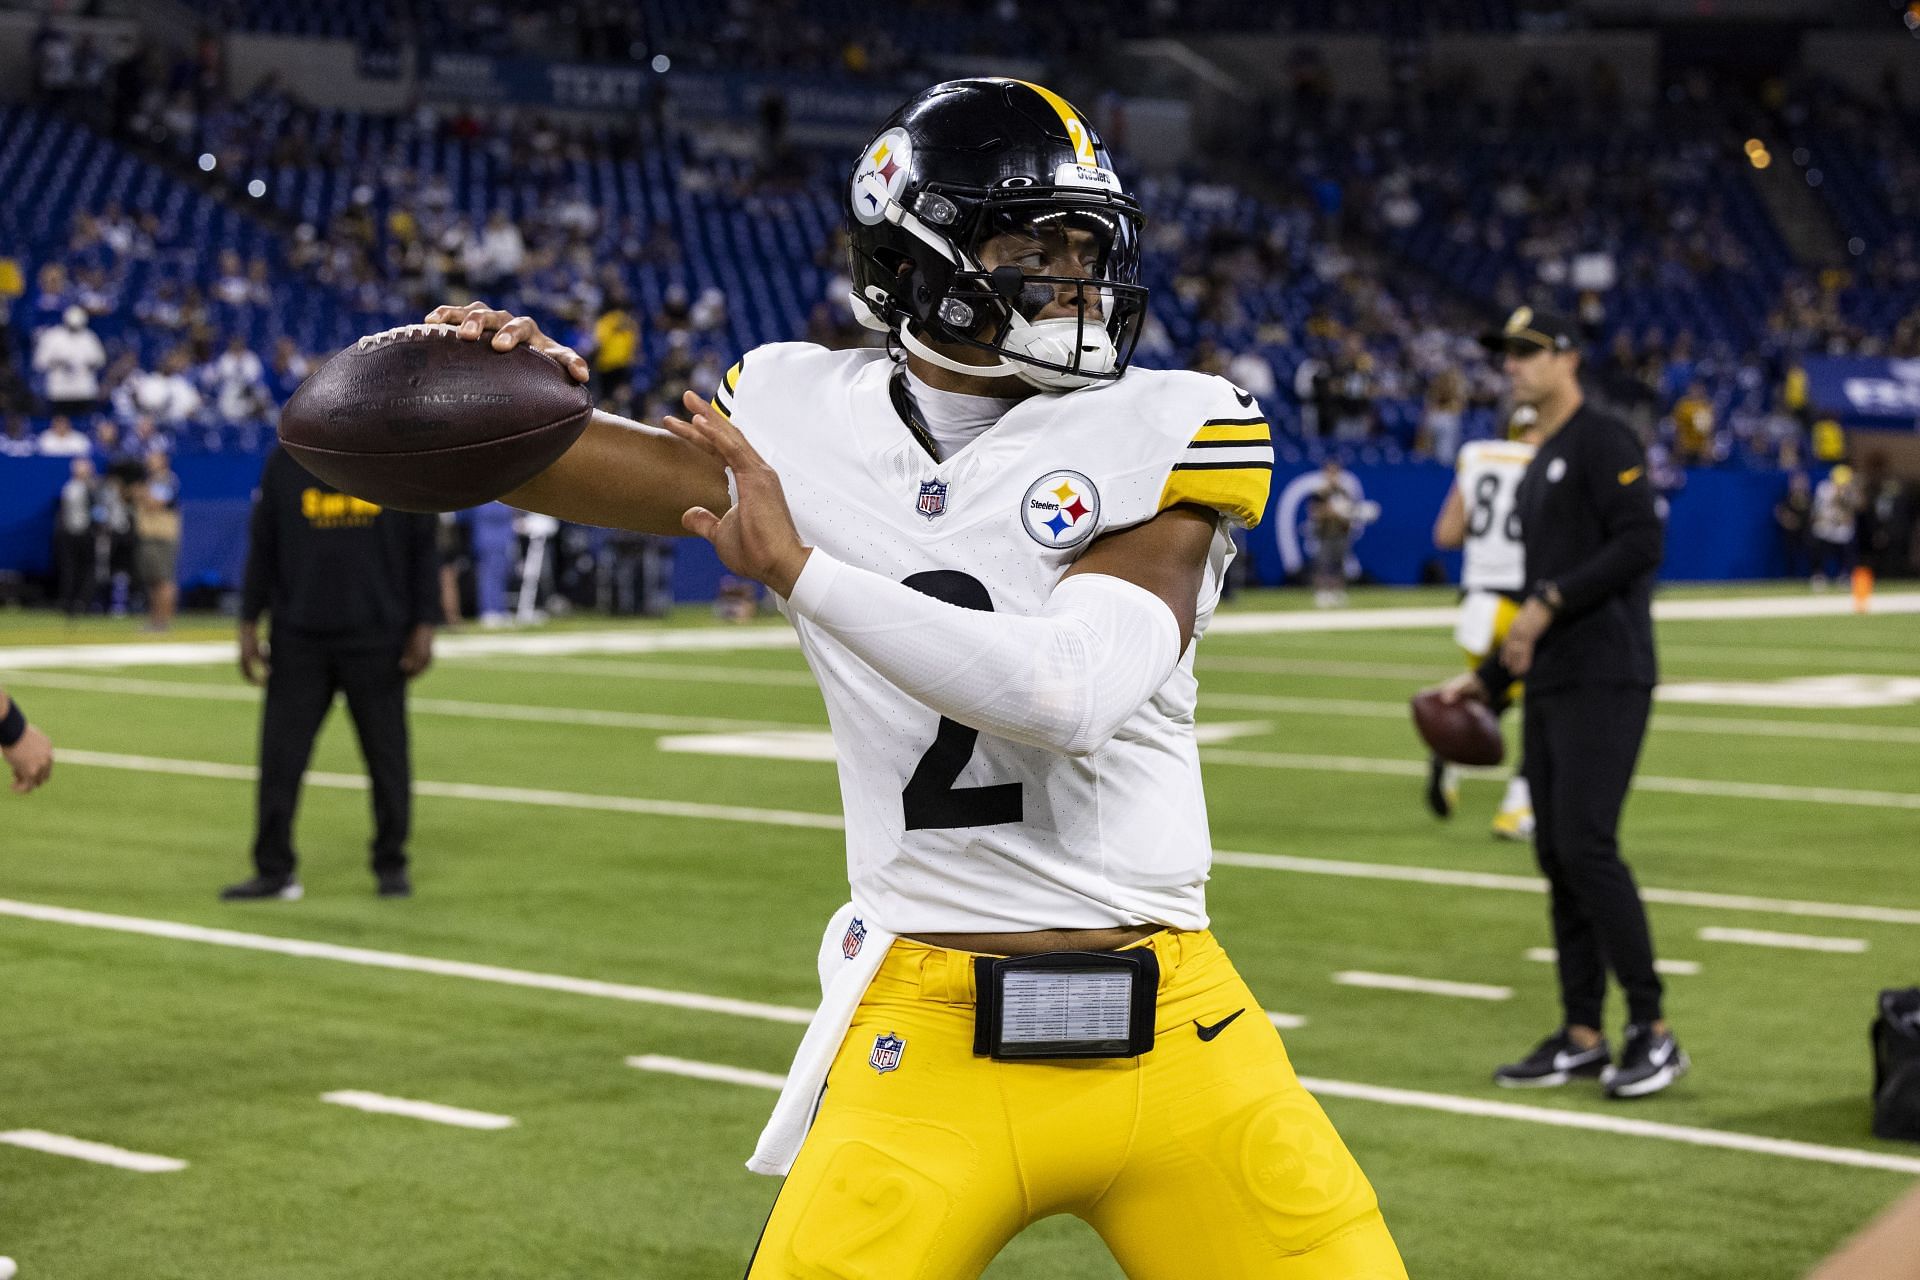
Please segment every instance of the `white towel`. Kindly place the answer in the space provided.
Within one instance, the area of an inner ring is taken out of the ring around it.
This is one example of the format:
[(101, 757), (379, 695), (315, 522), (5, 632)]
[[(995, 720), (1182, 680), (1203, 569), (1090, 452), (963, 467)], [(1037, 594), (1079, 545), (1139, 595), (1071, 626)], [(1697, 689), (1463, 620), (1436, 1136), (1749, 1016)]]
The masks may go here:
[(747, 1166), (753, 1172), (775, 1176), (787, 1175), (803, 1143), (832, 1064), (844, 1040), (857, 1007), (896, 937), (883, 930), (848, 902), (833, 915), (824, 931), (817, 961), (823, 997), (799, 1045), (784, 1086)]

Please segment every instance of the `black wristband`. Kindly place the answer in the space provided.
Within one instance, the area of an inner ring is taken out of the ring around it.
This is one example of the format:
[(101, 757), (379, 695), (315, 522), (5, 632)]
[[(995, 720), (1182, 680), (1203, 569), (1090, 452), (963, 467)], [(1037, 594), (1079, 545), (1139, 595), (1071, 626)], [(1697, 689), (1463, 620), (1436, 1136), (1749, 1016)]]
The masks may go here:
[(28, 723), (17, 700), (10, 698), (8, 711), (0, 720), (0, 748), (11, 748), (21, 739), (28, 727)]

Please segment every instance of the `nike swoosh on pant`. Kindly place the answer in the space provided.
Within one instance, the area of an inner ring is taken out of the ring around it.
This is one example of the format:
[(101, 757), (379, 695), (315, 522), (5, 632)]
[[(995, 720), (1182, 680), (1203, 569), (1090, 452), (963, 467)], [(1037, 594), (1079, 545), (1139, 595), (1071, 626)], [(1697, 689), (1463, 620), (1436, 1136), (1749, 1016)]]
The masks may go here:
[(1218, 1022), (1209, 1026), (1201, 1024), (1198, 1020), (1193, 1020), (1200, 1040), (1205, 1042), (1211, 1041), (1244, 1012), (1243, 1008), (1236, 1010), (1225, 1018)]

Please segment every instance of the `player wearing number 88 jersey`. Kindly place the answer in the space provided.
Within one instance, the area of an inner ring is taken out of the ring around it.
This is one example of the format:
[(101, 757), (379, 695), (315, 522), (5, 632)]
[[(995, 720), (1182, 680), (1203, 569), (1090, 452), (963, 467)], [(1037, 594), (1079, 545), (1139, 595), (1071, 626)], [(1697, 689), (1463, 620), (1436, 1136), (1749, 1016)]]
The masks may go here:
[[(1525, 552), (1516, 500), (1519, 485), (1538, 448), (1530, 409), (1516, 412), (1514, 439), (1470, 441), (1458, 451), (1455, 478), (1433, 532), (1437, 546), (1462, 550), (1462, 599), (1454, 636), (1472, 669), (1502, 644), (1525, 596)], [(1533, 819), (1530, 793), (1518, 763), (1491, 828), (1498, 839), (1525, 840), (1532, 836)], [(1452, 766), (1434, 756), (1429, 762), (1427, 805), (1438, 817), (1451, 817), (1457, 787)], [(1521, 692), (1518, 685), (1498, 697), (1493, 708), (1498, 715)]]

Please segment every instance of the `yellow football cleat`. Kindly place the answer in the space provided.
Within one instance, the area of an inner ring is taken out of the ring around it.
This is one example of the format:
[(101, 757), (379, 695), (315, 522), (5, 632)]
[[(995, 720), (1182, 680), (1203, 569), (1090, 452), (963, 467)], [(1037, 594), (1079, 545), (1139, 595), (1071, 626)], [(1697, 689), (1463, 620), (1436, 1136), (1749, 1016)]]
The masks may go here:
[(1497, 839), (1519, 842), (1531, 841), (1535, 830), (1535, 817), (1530, 807), (1501, 810), (1492, 821), (1492, 834)]

